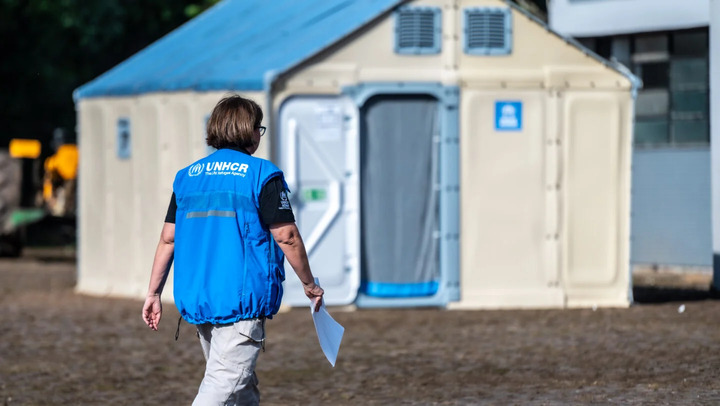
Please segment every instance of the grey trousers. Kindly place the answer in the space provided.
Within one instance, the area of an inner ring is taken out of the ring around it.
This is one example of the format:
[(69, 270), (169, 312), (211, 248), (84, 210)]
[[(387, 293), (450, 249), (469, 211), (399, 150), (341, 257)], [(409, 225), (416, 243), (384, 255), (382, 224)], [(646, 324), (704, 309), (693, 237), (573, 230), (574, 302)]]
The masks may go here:
[(259, 405), (260, 394), (257, 387), (258, 381), (255, 371), (256, 362), (265, 337), (264, 319), (241, 320), (235, 323), (218, 325), (204, 324), (197, 326), (198, 334), (206, 362), (205, 374), (192, 406)]

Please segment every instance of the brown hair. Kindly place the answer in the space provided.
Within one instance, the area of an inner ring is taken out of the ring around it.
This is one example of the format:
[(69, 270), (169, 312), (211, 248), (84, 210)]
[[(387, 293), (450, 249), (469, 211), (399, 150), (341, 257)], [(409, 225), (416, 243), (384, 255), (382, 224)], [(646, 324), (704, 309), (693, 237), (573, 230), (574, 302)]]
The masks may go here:
[(231, 95), (225, 97), (219, 101), (213, 110), (207, 124), (207, 144), (217, 149), (232, 147), (237, 147), (245, 149), (249, 149), (253, 144), (253, 134), (256, 128), (261, 124), (263, 117), (263, 113), (259, 105), (255, 102), (237, 95)]

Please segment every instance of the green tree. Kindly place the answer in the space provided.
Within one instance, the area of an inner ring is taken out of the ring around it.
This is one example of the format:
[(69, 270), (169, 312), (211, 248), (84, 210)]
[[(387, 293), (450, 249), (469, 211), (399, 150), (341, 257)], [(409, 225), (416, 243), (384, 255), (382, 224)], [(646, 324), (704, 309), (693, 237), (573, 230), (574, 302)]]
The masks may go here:
[(72, 91), (79, 86), (91, 80), (216, 3), (217, 0), (0, 0), (0, 49), (3, 55), (0, 67), (0, 147), (5, 147), (11, 138), (36, 138), (47, 144), (54, 128), (63, 128), (73, 138), (75, 126), (75, 114)]

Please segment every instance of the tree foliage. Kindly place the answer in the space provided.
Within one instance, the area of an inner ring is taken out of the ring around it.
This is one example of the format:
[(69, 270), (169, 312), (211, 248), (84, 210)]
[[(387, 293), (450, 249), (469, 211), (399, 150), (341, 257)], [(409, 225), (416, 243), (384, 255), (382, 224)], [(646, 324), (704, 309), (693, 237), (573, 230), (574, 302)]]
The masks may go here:
[(79, 86), (93, 79), (219, 1), (217, 0), (0, 0), (0, 49), (3, 55), (0, 64), (0, 77), (2, 93), (0, 100), (0, 147), (6, 146), (11, 138), (34, 138), (48, 143), (54, 128), (64, 128), (72, 137), (75, 126), (75, 114), (72, 91)]

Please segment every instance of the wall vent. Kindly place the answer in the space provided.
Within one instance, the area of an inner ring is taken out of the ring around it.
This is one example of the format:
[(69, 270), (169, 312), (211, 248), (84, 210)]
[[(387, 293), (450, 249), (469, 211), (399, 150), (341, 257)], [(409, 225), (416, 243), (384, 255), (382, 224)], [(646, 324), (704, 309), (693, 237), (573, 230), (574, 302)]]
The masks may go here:
[(441, 52), (441, 12), (440, 8), (426, 7), (407, 7), (402, 7), (396, 11), (395, 46), (395, 52), (399, 54), (436, 54)]
[(510, 8), (498, 8), (485, 7), (481, 8), (469, 8), (464, 10), (464, 50), (466, 54), (483, 55), (506, 55), (511, 53), (512, 49), (512, 14)]

